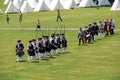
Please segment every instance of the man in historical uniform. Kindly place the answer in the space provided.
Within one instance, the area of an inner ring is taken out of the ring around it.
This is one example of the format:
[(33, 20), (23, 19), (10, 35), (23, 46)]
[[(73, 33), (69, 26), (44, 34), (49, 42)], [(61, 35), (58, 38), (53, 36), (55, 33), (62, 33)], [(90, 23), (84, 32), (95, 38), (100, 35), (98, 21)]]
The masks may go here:
[(24, 50), (23, 52), (24, 48), (24, 46), (21, 41), (21, 40), (16, 41), (18, 42), (16, 45), (16, 50), (15, 48), (16, 54), (16, 60), (17, 62), (22, 61), (23, 61), (22, 58), (23, 54), (24, 56)]
[(62, 46), (64, 49), (64, 53), (66, 53), (67, 44), (67, 40), (64, 33), (62, 35)]
[(52, 50), (54, 50), (56, 55), (58, 54), (58, 48), (56, 44), (55, 37), (54, 33), (53, 35), (52, 33), (50, 40), (50, 44), (52, 49), (51, 50), (50, 54), (52, 57)]
[(32, 39), (32, 44), (34, 47), (34, 48), (36, 59), (39, 59), (38, 48), (38, 46), (35, 39)]
[(47, 54), (45, 52), (45, 43), (43, 38), (38, 38), (38, 46), (39, 52), (39, 56), (41, 56), (41, 53), (43, 55), (44, 59), (47, 59)]
[(32, 45), (32, 40), (30, 40), (27, 48), (28, 56), (28, 62), (30, 62), (30, 61), (34, 56), (34, 60), (36, 60), (35, 55), (35, 51), (33, 43)]
[(95, 40), (97, 35), (98, 39), (99, 39), (100, 35), (99, 37), (99, 28), (96, 22), (95, 21), (93, 25), (94, 29), (94, 38)]
[(84, 33), (81, 27), (78, 33), (79, 44), (78, 44), (80, 47), (81, 41), (82, 39), (82, 43), (84, 46)]

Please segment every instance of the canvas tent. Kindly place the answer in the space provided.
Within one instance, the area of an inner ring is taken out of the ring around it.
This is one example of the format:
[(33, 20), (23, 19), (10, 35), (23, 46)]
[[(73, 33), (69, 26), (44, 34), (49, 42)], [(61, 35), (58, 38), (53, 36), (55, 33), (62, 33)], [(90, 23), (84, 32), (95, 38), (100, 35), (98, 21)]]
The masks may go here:
[(0, 8), (0, 14), (3, 14), (3, 12)]
[(37, 4), (36, 0), (27, 0), (31, 7), (34, 8), (35, 8), (35, 7)]
[(21, 3), (20, 0), (14, 0), (13, 3), (16, 7), (18, 9), (22, 8), (21, 7)]
[(60, 1), (61, 0), (52, 0), (52, 1), (49, 7), (51, 11), (52, 10), (59, 10), (63, 9), (63, 7)]
[(36, 0), (37, 4), (39, 1), (40, 0)]
[(25, 0), (20, 10), (22, 13), (31, 12), (33, 12), (33, 10), (27, 1), (28, 0)]
[(25, 0), (20, 0), (21, 6), (22, 6)]
[(111, 10), (120, 10), (120, 0), (115, 0), (111, 8)]
[(49, 6), (51, 4), (52, 0), (45, 0), (46, 4)]
[(64, 2), (64, 7), (65, 9), (78, 8), (79, 6), (78, 7), (74, 0), (66, 0), (65, 4)]
[(65, 0), (60, 0), (62, 5), (65, 5), (63, 4), (67, 1)]
[(5, 12), (6, 13), (12, 13), (19, 12), (13, 3), (13, 1), (11, 0)]
[(45, 1), (46, 0), (39, 0), (39, 1), (34, 10), (36, 12), (42, 11), (49, 10), (49, 8)]
[(94, 0), (82, 0), (79, 6), (80, 7), (93, 7), (97, 5), (92, 1)]
[(76, 4), (81, 4), (79, 3), (83, 0), (74, 0)]
[(102, 6), (111, 5), (109, 1), (110, 0), (99, 0), (99, 6)]
[(9, 4), (10, 0), (5, 0), (4, 3), (5, 4)]

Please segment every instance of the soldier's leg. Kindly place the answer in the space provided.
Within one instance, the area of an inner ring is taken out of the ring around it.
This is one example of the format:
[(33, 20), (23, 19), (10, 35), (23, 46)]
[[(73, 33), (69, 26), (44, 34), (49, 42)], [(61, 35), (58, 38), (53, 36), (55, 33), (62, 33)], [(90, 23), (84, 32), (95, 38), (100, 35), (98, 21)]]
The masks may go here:
[(30, 62), (31, 58), (30, 54), (29, 56), (28, 54), (28, 62)]
[(62, 23), (62, 19), (60, 15), (59, 18), (61, 21)]
[(55, 53), (57, 56), (58, 52), (58, 49), (55, 49)]
[(81, 38), (79, 38), (79, 46), (81, 43)]
[(64, 51), (66, 54), (66, 47), (64, 47)]
[(52, 48), (50, 51), (50, 57), (52, 57)]
[(82, 43), (84, 46), (84, 38), (82, 38)]
[(17, 54), (16, 56), (16, 62), (20, 61), (19, 60), (19, 56)]
[(38, 52), (38, 59), (41, 60), (41, 54), (42, 53)]
[(62, 44), (60, 44), (60, 52), (62, 55)]
[(100, 39), (100, 32), (98, 32), (98, 39)]
[(59, 16), (57, 16), (57, 20), (56, 20), (58, 23)]
[(46, 50), (44, 54), (43, 52), (44, 58), (45, 59), (47, 59), (47, 53)]

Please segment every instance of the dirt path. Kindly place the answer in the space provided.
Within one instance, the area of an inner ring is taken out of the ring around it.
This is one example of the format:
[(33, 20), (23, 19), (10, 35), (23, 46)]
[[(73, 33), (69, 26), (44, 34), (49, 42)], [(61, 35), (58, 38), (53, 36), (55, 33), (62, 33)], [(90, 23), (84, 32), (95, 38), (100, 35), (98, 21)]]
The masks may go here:
[[(0, 28), (0, 30), (35, 30), (35, 28)], [(60, 30), (62, 29), (60, 28), (41, 28), (41, 30)], [(63, 28), (62, 30), (73, 30), (78, 31), (80, 29), (78, 28), (64, 28), (66, 29)], [(115, 31), (120, 31), (120, 29), (115, 29)]]

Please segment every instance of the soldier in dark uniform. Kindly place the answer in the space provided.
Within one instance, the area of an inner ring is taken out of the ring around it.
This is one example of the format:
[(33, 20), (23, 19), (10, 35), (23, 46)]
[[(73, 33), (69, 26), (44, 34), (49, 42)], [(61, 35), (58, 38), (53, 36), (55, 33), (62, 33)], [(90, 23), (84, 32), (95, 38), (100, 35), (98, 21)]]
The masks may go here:
[(62, 46), (64, 49), (65, 54), (66, 52), (67, 44), (67, 40), (64, 33), (62, 35)]
[(52, 57), (51, 48), (49, 38), (48, 36), (45, 36), (45, 52), (46, 54), (50, 53), (50, 57)]
[(56, 35), (52, 34), (50, 40), (50, 44), (52, 48), (53, 51), (54, 49), (56, 56), (58, 53), (58, 47), (56, 45), (55, 36)]
[(34, 48), (36, 59), (39, 59), (39, 53), (38, 55), (39, 50), (38, 52), (38, 47), (35, 39), (32, 39), (32, 44), (34, 47)]
[(30, 60), (34, 57), (35, 60), (35, 51), (33, 43), (32, 45), (32, 40), (30, 40), (28, 46), (27, 50), (28, 54), (28, 62), (30, 62)]
[[(99, 32), (99, 28), (96, 22), (95, 21), (93, 26), (94, 28), (94, 36), (97, 35), (98, 36)], [(94, 38), (95, 40), (95, 37)], [(99, 39), (100, 38), (98, 38), (98, 39)]]
[(22, 56), (24, 55), (24, 51), (22, 50), (24, 50), (24, 46), (21, 42), (21, 40), (16, 41), (19, 43), (17, 44), (16, 45), (16, 50), (15, 48), (16, 54), (16, 59), (17, 63), (18, 61), (22, 61)]
[(94, 42), (94, 28), (90, 23), (89, 26), (89, 32), (91, 36), (91, 38)]
[(44, 55), (45, 53), (45, 48), (43, 44), (42, 38), (38, 38), (38, 45), (39, 53)]
[(47, 37), (45, 35), (44, 37), (43, 35), (42, 40), (43, 47), (45, 51), (43, 54), (44, 59), (47, 59), (48, 51), (48, 50)]

